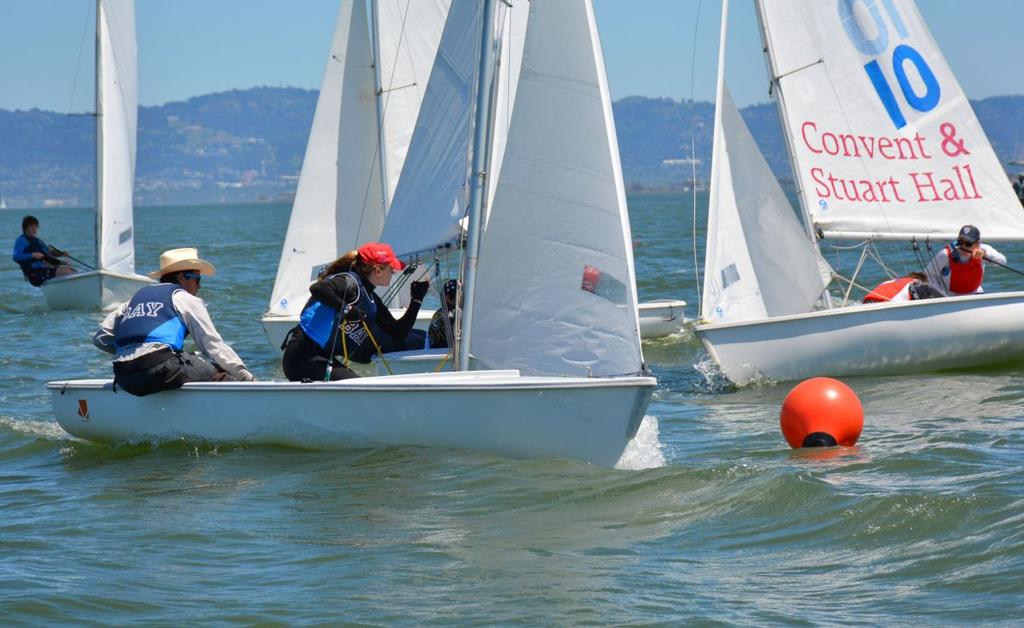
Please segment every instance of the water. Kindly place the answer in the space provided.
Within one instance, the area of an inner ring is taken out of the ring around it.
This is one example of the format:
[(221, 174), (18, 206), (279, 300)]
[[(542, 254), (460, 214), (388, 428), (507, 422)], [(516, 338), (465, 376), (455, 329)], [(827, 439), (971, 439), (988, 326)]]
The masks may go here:
[[(778, 430), (778, 411), (788, 384), (733, 390), (705, 379), (706, 361), (692, 334), (646, 342), (645, 354), (660, 383), (639, 443), (621, 469), (598, 468), (567, 460), (511, 460), (473, 451), (391, 448), (323, 452), (209, 443), (101, 446), (69, 439), (54, 422), (44, 384), (48, 379), (108, 375), (109, 364), (87, 339), (100, 315), (47, 311), (12, 263), (0, 267), (0, 544), (0, 619), (5, 623), (400, 623), (465, 624), (894, 623), (908, 617), (926, 624), (1018, 623), (1024, 600), (1024, 380), (1018, 368), (896, 378), (850, 378), (866, 409), (865, 429), (857, 448), (811, 452), (790, 451)], [(260, 378), (282, 377), (278, 363), (257, 322), (269, 297), (287, 217), (284, 206), (140, 208), (136, 226), (139, 267), (147, 271), (164, 248), (194, 246), (219, 269), (201, 292), (220, 331)], [(681, 297), (696, 305), (689, 196), (631, 197), (641, 298)], [(43, 238), (87, 261), (92, 217), (83, 210), (40, 210)], [(1019, 276), (991, 270), (988, 286), (1019, 287)], [(17, 235), (21, 213), (2, 212), (0, 234)], [(1015, 264), (1024, 266), (1024, 250), (1000, 246)]]

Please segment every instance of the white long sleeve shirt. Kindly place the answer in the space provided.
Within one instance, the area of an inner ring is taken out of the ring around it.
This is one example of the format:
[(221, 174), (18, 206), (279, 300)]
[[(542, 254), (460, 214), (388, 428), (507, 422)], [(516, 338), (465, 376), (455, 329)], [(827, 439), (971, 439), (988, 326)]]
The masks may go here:
[[(930, 285), (941, 291), (947, 296), (952, 296), (949, 287), (951, 258), (947, 253), (945, 248), (937, 252), (925, 270)], [(984, 252), (984, 257), (1000, 264), (1005, 264), (1007, 260), (1005, 256), (989, 245), (981, 242), (981, 247)], [(954, 254), (964, 255), (966, 254), (954, 250), (955, 244), (950, 246)], [(982, 293), (984, 288), (980, 285), (974, 293)], [(983, 258), (982, 263), (984, 268), (985, 262)]]
[[(250, 382), (255, 377), (246, 368), (240, 357), (223, 339), (216, 330), (203, 300), (183, 290), (177, 290), (172, 295), (172, 303), (175, 309), (184, 322), (191, 337), (202, 355), (237, 379)], [(125, 303), (106, 317), (92, 337), (93, 343), (101, 350), (114, 354), (114, 362), (128, 361), (158, 350), (168, 348), (167, 344), (156, 342), (130, 346), (117, 351), (114, 342), (114, 329), (117, 322), (125, 313), (129, 304)]]

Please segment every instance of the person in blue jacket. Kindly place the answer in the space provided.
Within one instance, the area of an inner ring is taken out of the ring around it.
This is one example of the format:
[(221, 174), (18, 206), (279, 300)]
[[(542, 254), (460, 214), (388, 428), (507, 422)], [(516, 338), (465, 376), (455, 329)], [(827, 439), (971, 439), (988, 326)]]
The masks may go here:
[[(116, 385), (137, 397), (182, 387), (185, 383), (200, 381), (253, 381), (254, 377), (234, 350), (223, 339), (214, 326), (203, 300), (198, 297), (202, 277), (214, 275), (214, 266), (199, 257), (197, 249), (186, 247), (165, 251), (160, 257), (160, 269), (149, 275), (160, 282), (141, 288), (131, 299), (108, 315), (93, 336), (93, 343), (100, 349), (114, 355), (112, 363)], [(184, 352), (184, 341), (189, 335), (202, 355)]]
[(284, 345), (282, 364), (285, 375), (291, 381), (324, 381), (329, 376), (332, 381), (359, 376), (343, 364), (344, 358), (361, 363), (368, 363), (376, 351), (375, 341), (383, 353), (424, 348), (426, 333), (413, 328), (420, 307), (429, 287), (429, 281), (413, 281), (410, 286), (411, 304), (401, 318), (396, 320), (373, 289), (389, 285), (395, 271), (401, 270), (406, 266), (395, 257), (392, 247), (384, 243), (370, 242), (344, 255), (328, 266), (310, 288), (311, 295), (300, 316), (300, 323), (290, 331)]
[(20, 267), (26, 280), (34, 287), (38, 287), (51, 278), (69, 275), (76, 272), (75, 268), (61, 262), (57, 257), (66, 256), (65, 252), (48, 245), (38, 236), (39, 220), (31, 215), (26, 215), (22, 221), (22, 234), (16, 239), (13, 250), (12, 258)]

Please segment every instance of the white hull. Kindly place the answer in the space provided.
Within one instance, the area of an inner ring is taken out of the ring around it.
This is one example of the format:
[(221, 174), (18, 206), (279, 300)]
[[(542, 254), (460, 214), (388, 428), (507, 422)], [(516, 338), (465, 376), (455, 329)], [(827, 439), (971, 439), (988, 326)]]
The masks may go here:
[(43, 284), (42, 289), (48, 306), (52, 309), (77, 309), (81, 310), (102, 309), (111, 309), (131, 299), (135, 292), (144, 286), (154, 284), (154, 280), (141, 275), (126, 275), (103, 270), (75, 273), (77, 274), (51, 279)]
[[(682, 300), (657, 300), (639, 304), (638, 309), (641, 337), (645, 339), (661, 337), (679, 332), (685, 324), (684, 310), (686, 302)], [(269, 341), (275, 349), (279, 349), (288, 331), (298, 323), (298, 316), (275, 316), (267, 315), (261, 318), (261, 323)], [(414, 327), (423, 330), (427, 330), (434, 311), (420, 311)], [(403, 314), (405, 310), (391, 310), (396, 319)]]
[(728, 379), (739, 386), (764, 379), (776, 381), (795, 380), (815, 376), (884, 375), (923, 372), (1024, 361), (1024, 292), (1010, 292), (850, 307), (748, 322), (695, 326), (695, 332), (707, 351)]
[(589, 378), (521, 377), (517, 371), (482, 371), (356, 379), (330, 383), (252, 382), (193, 383), (174, 391), (138, 398), (122, 391), (112, 393), (109, 379), (48, 382), (57, 421), (67, 432), (83, 439), (104, 442), (190, 438), (214, 441), (274, 444), (316, 449), (378, 445), (400, 445), (478, 449), (518, 458), (567, 457), (609, 466), (615, 464), (642, 420), (657, 381), (649, 377), (605, 379)]

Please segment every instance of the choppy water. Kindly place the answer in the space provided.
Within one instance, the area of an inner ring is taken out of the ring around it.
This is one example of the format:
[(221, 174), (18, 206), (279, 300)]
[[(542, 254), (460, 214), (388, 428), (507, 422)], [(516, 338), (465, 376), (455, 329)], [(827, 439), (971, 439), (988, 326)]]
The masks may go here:
[[(865, 429), (857, 448), (806, 453), (788, 450), (778, 429), (778, 408), (790, 386), (768, 385), (735, 391), (707, 381), (695, 366), (704, 358), (692, 335), (644, 343), (646, 355), (660, 382), (643, 435), (625, 469), (604, 469), (565, 460), (516, 461), (470, 451), (394, 448), (326, 452), (197, 443), (102, 446), (71, 440), (54, 423), (44, 382), (55, 378), (108, 375), (109, 364), (87, 339), (100, 315), (48, 311), (11, 262), (0, 267), (0, 619), (9, 623), (353, 623), (516, 624), (842, 623), (1017, 624), (1024, 605), (1024, 377), (1018, 368), (898, 378), (850, 378), (866, 409)], [(194, 245), (219, 268), (202, 289), (218, 328), (260, 377), (280, 377), (279, 365), (257, 322), (269, 297), (287, 217), (286, 206), (143, 208), (137, 212), (138, 258), (146, 270), (165, 247)], [(695, 304), (688, 196), (636, 196), (631, 201), (642, 299), (680, 296)], [(78, 235), (91, 233), (92, 217), (85, 210), (40, 210), (43, 238), (89, 261), (90, 244), (78, 245)], [(0, 212), (0, 233), (17, 235), (21, 212)], [(1014, 288), (1022, 278), (991, 272), (989, 285)], [(1007, 247), (1011, 261), (1024, 267), (1024, 252)]]

